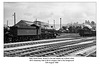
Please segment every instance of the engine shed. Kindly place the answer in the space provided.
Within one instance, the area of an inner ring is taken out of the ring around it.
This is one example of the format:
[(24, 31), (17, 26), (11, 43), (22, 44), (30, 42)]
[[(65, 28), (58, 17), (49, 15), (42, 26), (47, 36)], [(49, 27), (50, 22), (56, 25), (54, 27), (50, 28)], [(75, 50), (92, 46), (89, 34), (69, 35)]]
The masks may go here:
[(29, 21), (22, 20), (20, 21), (9, 29), (11, 29), (11, 34), (12, 32), (14, 36), (27, 36), (36, 35), (40, 35), (41, 34), (41, 30), (40, 26), (35, 25), (33, 22)]

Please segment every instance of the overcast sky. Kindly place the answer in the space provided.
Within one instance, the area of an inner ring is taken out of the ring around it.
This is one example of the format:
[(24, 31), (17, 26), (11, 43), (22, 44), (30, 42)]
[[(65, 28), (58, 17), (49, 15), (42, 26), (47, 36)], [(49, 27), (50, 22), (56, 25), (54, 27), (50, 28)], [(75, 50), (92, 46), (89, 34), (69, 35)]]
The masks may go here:
[(7, 19), (9, 21), (9, 25), (13, 25), (14, 21), (13, 23), (13, 16), (12, 16), (15, 11), (17, 17), (16, 20), (17, 18), (16, 22), (20, 21), (21, 20), (33, 21), (36, 20), (37, 17), (37, 20), (45, 22), (48, 22), (48, 20), (50, 24), (53, 24), (53, 20), (55, 20), (56, 24), (59, 24), (60, 23), (60, 19), (58, 18), (62, 18), (62, 23), (65, 24), (72, 22), (77, 22), (82, 23), (86, 20), (88, 20), (92, 21), (92, 20), (96, 22), (96, 3), (66, 3), (68, 2), (64, 3), (19, 3), (21, 2), (17, 3), (18, 2), (14, 3), (4, 3), (4, 23), (7, 23)]

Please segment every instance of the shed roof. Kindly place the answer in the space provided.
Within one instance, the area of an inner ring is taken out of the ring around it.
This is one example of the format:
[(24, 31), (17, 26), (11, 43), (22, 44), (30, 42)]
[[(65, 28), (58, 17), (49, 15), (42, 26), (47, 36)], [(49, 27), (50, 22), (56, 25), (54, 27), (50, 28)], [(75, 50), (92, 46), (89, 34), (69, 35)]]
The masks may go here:
[(16, 24), (14, 25), (15, 27), (22, 28), (31, 28), (40, 27), (38, 26), (32, 22), (31, 21), (21, 20)]

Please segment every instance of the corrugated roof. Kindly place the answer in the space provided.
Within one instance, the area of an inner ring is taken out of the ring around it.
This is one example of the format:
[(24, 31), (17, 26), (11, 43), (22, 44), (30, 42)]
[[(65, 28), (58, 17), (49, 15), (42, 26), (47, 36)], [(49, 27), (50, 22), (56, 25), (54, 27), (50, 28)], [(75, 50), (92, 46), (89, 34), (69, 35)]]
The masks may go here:
[(14, 26), (21, 28), (34, 28), (34, 26), (37, 27), (39, 27), (33, 23), (34, 22), (23, 20), (22, 20), (20, 21), (16, 24)]
[(39, 25), (48, 25), (48, 23), (39, 21), (35, 21), (32, 23)]

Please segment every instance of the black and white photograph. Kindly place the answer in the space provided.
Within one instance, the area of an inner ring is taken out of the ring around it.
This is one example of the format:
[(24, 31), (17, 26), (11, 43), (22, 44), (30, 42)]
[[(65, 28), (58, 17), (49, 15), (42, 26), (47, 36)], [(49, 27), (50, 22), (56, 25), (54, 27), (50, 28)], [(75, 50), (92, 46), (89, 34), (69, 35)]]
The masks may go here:
[(4, 13), (3, 32), (4, 30), (3, 36), (4, 34), (3, 43), (4, 43), (3, 48), (3, 56), (6, 57), (97, 57), (96, 35), (97, 13), (97, 9), (96, 2), (4, 2), (3, 5), (4, 5), (3, 10), (4, 8)]

